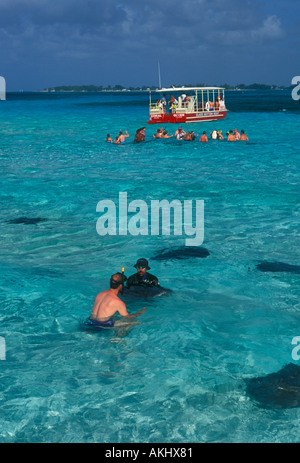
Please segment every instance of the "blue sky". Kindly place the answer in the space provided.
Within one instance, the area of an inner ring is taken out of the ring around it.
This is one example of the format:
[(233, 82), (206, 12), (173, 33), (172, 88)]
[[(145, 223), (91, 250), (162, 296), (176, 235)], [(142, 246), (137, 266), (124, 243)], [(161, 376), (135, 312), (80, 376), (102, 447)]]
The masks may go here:
[(127, 86), (158, 85), (158, 60), (160, 64), (162, 85), (173, 85), (205, 83), (211, 85), (227, 83), (232, 84), (255, 82), (290, 86), (292, 77), (300, 74), (300, 51), (299, 42), (300, 20), (300, 2), (293, 0), (142, 0), (0, 0), (1, 75), (5, 77), (8, 91), (21, 90), (40, 90), (49, 86), (91, 84), (104, 86), (119, 84)]

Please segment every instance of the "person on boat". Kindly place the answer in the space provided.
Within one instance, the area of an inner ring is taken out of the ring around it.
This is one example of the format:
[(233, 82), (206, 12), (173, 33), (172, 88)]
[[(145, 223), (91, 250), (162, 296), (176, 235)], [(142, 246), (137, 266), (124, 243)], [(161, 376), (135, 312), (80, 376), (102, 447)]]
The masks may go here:
[(166, 95), (164, 94), (161, 100), (162, 108), (163, 106), (163, 111), (166, 112), (166, 104), (167, 106), (166, 99)]
[(249, 141), (249, 140), (244, 131), (245, 130), (241, 130), (240, 142), (241, 141)]
[(218, 111), (219, 111), (220, 108), (219, 97), (216, 101), (215, 106), (215, 110)]
[(170, 112), (175, 112), (178, 105), (178, 102), (172, 94), (171, 93), (170, 100), (168, 103)]
[(109, 133), (108, 135), (107, 133), (106, 142), (111, 143), (113, 143), (113, 141)]
[(171, 93), (169, 104), (178, 104), (178, 102), (172, 94)]
[[(96, 297), (94, 303), (91, 315), (85, 322), (86, 325), (104, 328), (108, 328), (123, 325), (125, 320), (128, 324), (129, 320), (138, 316), (145, 312), (146, 308), (143, 309), (133, 314), (129, 314), (125, 304), (118, 296), (118, 294), (121, 290), (125, 281), (127, 280), (126, 276), (119, 272), (111, 276), (110, 281), (110, 287), (108, 290), (100, 292)], [(114, 320), (114, 314), (119, 313), (124, 320)]]
[(230, 130), (227, 136), (227, 141), (236, 141), (236, 139), (234, 135), (232, 130)]
[(126, 284), (128, 288), (131, 286), (159, 286), (159, 281), (157, 277), (147, 272), (151, 269), (150, 268), (148, 264), (148, 260), (144, 258), (139, 258), (134, 266), (137, 270), (137, 273), (134, 274), (129, 277)]
[(164, 110), (163, 109), (163, 105), (161, 101), (162, 100), (157, 99), (156, 104), (156, 109)]
[(214, 109), (214, 102), (212, 101), (209, 102), (209, 107), (210, 111), (213, 111)]
[(225, 108), (225, 103), (223, 99), (224, 98), (220, 98), (219, 103), (219, 108), (220, 110), (224, 110)]
[(208, 139), (206, 135), (206, 131), (204, 131), (202, 135), (201, 135), (199, 140), (200, 142), (204, 142), (204, 143), (208, 142)]
[(183, 105), (186, 107), (188, 107), (188, 106), (190, 99), (188, 95), (186, 94), (184, 94), (184, 97), (182, 101), (183, 101)]
[(234, 132), (235, 141), (236, 140), (240, 140), (240, 134), (235, 127)]
[(127, 130), (125, 130), (125, 134), (123, 134), (123, 133), (120, 129), (119, 136), (119, 142), (121, 143), (125, 143), (125, 138), (129, 137), (129, 134), (128, 134)]

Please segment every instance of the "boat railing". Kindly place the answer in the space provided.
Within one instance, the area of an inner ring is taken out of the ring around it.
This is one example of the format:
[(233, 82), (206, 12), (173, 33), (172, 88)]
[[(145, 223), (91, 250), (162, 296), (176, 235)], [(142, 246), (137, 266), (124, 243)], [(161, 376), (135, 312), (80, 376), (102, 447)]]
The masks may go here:
[(151, 114), (159, 114), (164, 112), (160, 104), (159, 103), (155, 103), (153, 104), (149, 104), (149, 109)]
[[(217, 107), (216, 102), (215, 94), (212, 99), (210, 95), (203, 95), (203, 91), (202, 94), (192, 96), (192, 95), (188, 97), (188, 101), (183, 101), (182, 97), (180, 96), (169, 106), (167, 108), (162, 106), (161, 100), (158, 100), (154, 103), (150, 103), (149, 106), (150, 114), (163, 114), (167, 111), (169, 113), (183, 113), (185, 114), (197, 112), (222, 111), (226, 111), (225, 103), (223, 97)], [(212, 102), (212, 106), (207, 104)]]

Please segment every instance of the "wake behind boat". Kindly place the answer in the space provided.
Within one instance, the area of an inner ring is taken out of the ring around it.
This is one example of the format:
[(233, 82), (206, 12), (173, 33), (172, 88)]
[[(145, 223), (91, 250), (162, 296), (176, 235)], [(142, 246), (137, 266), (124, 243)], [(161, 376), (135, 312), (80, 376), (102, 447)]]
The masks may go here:
[(225, 104), (225, 89), (221, 87), (174, 87), (170, 88), (165, 88), (154, 90), (160, 94), (160, 98), (155, 98), (155, 104), (150, 90), (149, 94), (149, 118), (148, 122), (153, 124), (158, 123), (162, 124), (167, 123), (177, 123), (220, 120), (225, 118), (227, 114), (227, 110)]

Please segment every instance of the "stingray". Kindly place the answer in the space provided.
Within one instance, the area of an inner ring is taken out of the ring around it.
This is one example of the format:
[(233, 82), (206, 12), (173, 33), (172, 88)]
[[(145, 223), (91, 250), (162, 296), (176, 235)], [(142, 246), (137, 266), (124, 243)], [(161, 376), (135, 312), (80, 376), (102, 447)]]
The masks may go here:
[(288, 263), (276, 262), (262, 262), (256, 265), (257, 269), (263, 272), (285, 272), (297, 274), (300, 274), (300, 266), (296, 265), (286, 264)]
[(32, 218), (24, 217), (20, 217), (18, 218), (9, 220), (8, 223), (17, 224), (36, 224), (40, 222), (46, 221), (48, 219), (38, 217)]
[(125, 299), (129, 298), (132, 299), (138, 299), (145, 298), (147, 299), (161, 296), (167, 294), (171, 292), (171, 290), (160, 286), (144, 286), (140, 285), (142, 286), (130, 286), (129, 288), (125, 286), (124, 288), (123, 295), (119, 292), (119, 296), (124, 298)]
[(261, 407), (271, 409), (279, 409), (299, 407), (300, 405), (300, 366), (290, 363), (289, 363), (276, 373), (272, 373), (265, 376), (248, 379), (245, 380), (247, 385), (246, 390), (251, 399), (258, 403)]
[(199, 258), (204, 258), (210, 255), (209, 251), (205, 247), (191, 246), (180, 246), (182, 247), (177, 247), (165, 248), (159, 251), (157, 255), (151, 258), (153, 260), (163, 260), (182, 259), (186, 259), (198, 257)]

